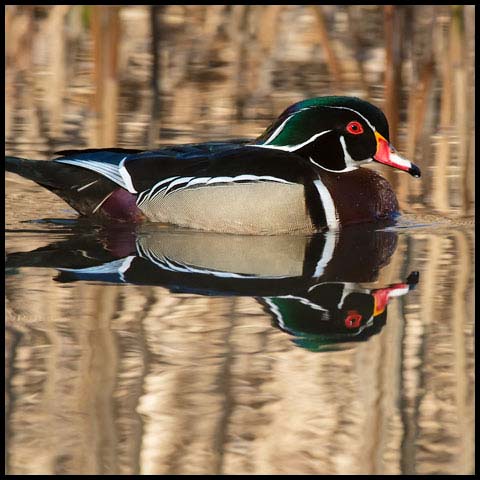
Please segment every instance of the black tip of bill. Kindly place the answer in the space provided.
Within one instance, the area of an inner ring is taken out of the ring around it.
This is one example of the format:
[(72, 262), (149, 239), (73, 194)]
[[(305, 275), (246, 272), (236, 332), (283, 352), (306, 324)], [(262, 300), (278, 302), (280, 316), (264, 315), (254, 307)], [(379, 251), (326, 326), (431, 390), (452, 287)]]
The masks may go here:
[(420, 276), (418, 271), (412, 271), (405, 282), (409, 285), (410, 289), (414, 289), (415, 288), (419, 281), (419, 276)]
[(412, 164), (408, 171), (408, 173), (414, 177), (418, 178), (421, 177), (421, 172), (419, 168), (416, 165)]

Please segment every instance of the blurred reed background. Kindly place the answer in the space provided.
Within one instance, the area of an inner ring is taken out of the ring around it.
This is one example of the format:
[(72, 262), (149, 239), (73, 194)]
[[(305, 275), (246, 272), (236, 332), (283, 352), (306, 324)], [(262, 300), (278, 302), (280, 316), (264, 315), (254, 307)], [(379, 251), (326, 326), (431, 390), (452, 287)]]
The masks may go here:
[(46, 156), (63, 147), (135, 146), (153, 148), (165, 144), (211, 139), (212, 135), (228, 137), (257, 136), (288, 104), (308, 97), (333, 94), (357, 95), (383, 108), (390, 122), (391, 138), (398, 149), (422, 168), (423, 180), (415, 183), (389, 169), (381, 170), (395, 186), (404, 209), (421, 209), (467, 217), (473, 213), (474, 197), (474, 96), (474, 5), (375, 5), (305, 6), (275, 5), (65, 6), (6, 6), (6, 132), (7, 148), (18, 148), (18, 135), (22, 121), (14, 104), (29, 101), (37, 115), (26, 135), (33, 136), (39, 153)]
[[(454, 226), (400, 232), (397, 251), (382, 275), (380, 286), (403, 280), (413, 270), (421, 271), (418, 289), (391, 303), (383, 332), (350, 350), (317, 354), (295, 347), (288, 335), (271, 326), (271, 319), (253, 298), (229, 298), (176, 295), (161, 287), (88, 283), (58, 284), (51, 269), (23, 268), (6, 279), (6, 471), (10, 474), (173, 474), (177, 473), (382, 474), (470, 474), (475, 470), (473, 227), (459, 225), (474, 212), (474, 6), (431, 5), (415, 6), (340, 5), (336, 6), (251, 5), (171, 6), (6, 6), (6, 153), (32, 158), (51, 158), (56, 150), (104, 146), (147, 147), (212, 139), (256, 136), (289, 104), (308, 97), (335, 94), (356, 95), (376, 103), (388, 114), (396, 147), (421, 167), (423, 176), (418, 182), (403, 173), (380, 167), (396, 188), (403, 212), (436, 212), (455, 219)], [(30, 250), (63, 236), (49, 225), (20, 222), (50, 216), (76, 218), (53, 194), (10, 175), (7, 184), (7, 251)]]

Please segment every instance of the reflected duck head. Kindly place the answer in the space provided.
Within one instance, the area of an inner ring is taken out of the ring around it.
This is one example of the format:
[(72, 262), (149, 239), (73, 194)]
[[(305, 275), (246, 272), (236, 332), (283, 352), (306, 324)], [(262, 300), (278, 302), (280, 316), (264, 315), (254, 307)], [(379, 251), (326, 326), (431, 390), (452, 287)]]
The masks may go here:
[(355, 343), (364, 342), (374, 335), (378, 334), (386, 323), (388, 302), (395, 297), (406, 295), (410, 290), (414, 289), (419, 280), (419, 273), (415, 271), (411, 273), (405, 282), (394, 284), (383, 288), (373, 289), (362, 288), (359, 284), (355, 284), (343, 282), (327, 282), (315, 285), (309, 288), (302, 297), (288, 296), (264, 299), (264, 307), (272, 314), (275, 324), (282, 330), (293, 336), (293, 342), (303, 348), (317, 352), (349, 348)]

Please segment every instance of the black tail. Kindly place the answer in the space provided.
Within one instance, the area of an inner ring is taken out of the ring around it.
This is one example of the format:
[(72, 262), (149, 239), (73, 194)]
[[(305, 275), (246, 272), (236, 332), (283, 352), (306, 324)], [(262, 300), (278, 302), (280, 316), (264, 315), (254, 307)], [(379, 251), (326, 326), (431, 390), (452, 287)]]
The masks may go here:
[(101, 201), (119, 186), (95, 172), (76, 166), (49, 161), (37, 160), (31, 160), (15, 157), (5, 156), (5, 169), (33, 181), (56, 194), (83, 215), (90, 215)]
[(39, 184), (48, 185), (50, 180), (45, 172), (46, 168), (45, 167), (48, 162), (29, 160), (17, 157), (7, 156), (5, 158), (5, 167), (6, 171), (10, 171), (28, 179), (32, 180)]

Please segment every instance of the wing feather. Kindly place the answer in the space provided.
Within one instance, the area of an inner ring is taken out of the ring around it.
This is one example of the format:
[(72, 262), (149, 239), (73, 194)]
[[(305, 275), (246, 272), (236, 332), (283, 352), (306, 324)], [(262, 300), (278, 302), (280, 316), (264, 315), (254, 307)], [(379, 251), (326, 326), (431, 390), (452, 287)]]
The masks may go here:
[(56, 159), (55, 162), (73, 165), (77, 166), (93, 171), (102, 175), (127, 190), (129, 190), (126, 184), (124, 179), (120, 173), (119, 166), (115, 164), (84, 159)]

